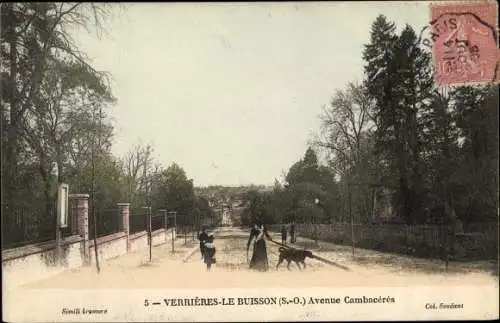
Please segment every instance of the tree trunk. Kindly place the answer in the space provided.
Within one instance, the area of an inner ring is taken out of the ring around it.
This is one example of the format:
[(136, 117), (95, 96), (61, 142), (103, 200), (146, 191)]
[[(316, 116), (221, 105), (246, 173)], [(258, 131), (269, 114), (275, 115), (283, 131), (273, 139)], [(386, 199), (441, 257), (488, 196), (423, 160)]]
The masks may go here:
[(11, 90), (11, 96), (9, 101), (10, 105), (10, 123), (8, 129), (5, 155), (6, 161), (4, 176), (5, 174), (5, 201), (10, 210), (14, 209), (16, 201), (15, 194), (17, 190), (18, 163), (19, 127), (19, 98), (17, 84), (18, 65), (17, 61), (18, 57), (16, 29), (17, 25), (17, 19), (14, 13), (14, 4), (4, 4), (4, 9), (10, 17), (11, 26), (6, 36), (10, 49), (10, 73), (9, 78)]
[(373, 188), (372, 191), (372, 197), (371, 210), (370, 215), (371, 213), (371, 219), (372, 221), (375, 220), (376, 216), (377, 198), (377, 192), (376, 188)]

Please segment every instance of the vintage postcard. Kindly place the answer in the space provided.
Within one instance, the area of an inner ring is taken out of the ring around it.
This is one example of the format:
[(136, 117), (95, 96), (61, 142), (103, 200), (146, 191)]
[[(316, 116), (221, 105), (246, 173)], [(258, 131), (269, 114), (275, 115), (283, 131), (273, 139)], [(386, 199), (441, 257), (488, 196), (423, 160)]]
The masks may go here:
[(135, 3), (1, 3), (2, 138), (1, 203), (3, 321), (12, 322), (190, 322), (480, 320), (499, 319), (499, 242), (498, 147), (499, 87), (498, 6), (496, 1), (471, 1)]

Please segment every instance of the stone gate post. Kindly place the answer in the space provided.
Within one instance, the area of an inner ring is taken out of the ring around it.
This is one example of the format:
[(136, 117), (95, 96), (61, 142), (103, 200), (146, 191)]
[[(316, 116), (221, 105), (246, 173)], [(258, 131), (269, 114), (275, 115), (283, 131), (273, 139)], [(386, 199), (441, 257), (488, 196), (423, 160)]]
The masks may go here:
[(116, 203), (119, 208), (121, 219), (122, 228), (121, 228), (126, 235), (127, 247), (127, 253), (130, 252), (131, 247), (130, 242), (130, 224), (129, 220), (130, 216), (129, 209), (130, 211), (130, 203)]
[(77, 234), (83, 238), (83, 250), (81, 251), (82, 257), (82, 261), (83, 265), (90, 265), (89, 244), (89, 228), (88, 224), (89, 200), (89, 194), (70, 194), (69, 198), (76, 200), (76, 226)]

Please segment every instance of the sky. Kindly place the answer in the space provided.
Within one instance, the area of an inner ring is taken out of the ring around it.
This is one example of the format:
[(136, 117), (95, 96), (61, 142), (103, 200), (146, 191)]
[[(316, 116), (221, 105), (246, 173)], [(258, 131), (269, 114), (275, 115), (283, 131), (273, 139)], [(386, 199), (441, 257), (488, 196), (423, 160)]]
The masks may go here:
[(368, 43), (371, 24), (378, 14), (384, 14), (400, 28), (409, 23), (419, 31), (429, 20), (428, 2), (389, 2), (248, 3), (222, 4), (157, 3), (131, 4), (124, 10), (117, 10), (105, 25), (108, 34), (101, 39), (82, 30), (76, 32), (75, 37), (80, 49), (88, 55), (93, 66), (112, 75), (112, 90), (118, 102), (109, 110), (115, 129), (114, 154), (123, 157), (132, 146), (151, 144), (155, 150), (155, 159), (165, 167), (175, 162), (182, 166), (196, 186), (217, 185), (235, 186), (253, 184), (269, 185), (286, 173), (291, 165), (303, 157), (309, 142), (320, 129), (319, 117), (323, 106), (328, 104), (336, 90), (343, 89), (349, 81), (361, 81), (363, 76), (362, 49)]

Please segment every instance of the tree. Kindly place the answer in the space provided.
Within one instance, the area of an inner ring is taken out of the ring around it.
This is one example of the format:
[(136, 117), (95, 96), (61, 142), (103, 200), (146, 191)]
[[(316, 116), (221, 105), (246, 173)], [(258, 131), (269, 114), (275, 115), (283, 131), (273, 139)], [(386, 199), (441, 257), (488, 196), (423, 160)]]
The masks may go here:
[(420, 48), (415, 32), (410, 26), (406, 26), (398, 37), (394, 32), (395, 28), (393, 23), (388, 22), (385, 17), (379, 16), (372, 25), (371, 40), (370, 44), (366, 45), (363, 56), (366, 62), (365, 69), (365, 84), (368, 94), (374, 105), (374, 114), (377, 127), (376, 135), (377, 139), (377, 153), (385, 163), (392, 171), (386, 172), (398, 175), (383, 179), (388, 186), (398, 187), (396, 198), (404, 219), (408, 221), (414, 221), (420, 212), (424, 191), (420, 157), (423, 144), (419, 137), (420, 120), (423, 112), (429, 108), (431, 98), (434, 88), (430, 66), (430, 55)]
[(77, 48), (71, 39), (68, 28), (77, 25), (86, 27), (93, 26), (99, 29), (101, 20), (105, 15), (108, 5), (76, 3), (69, 4), (49, 3), (13, 3), (2, 6), (2, 32), (1, 36), (2, 48), (2, 83), (3, 88), (2, 117), (5, 154), (2, 173), (5, 177), (4, 186), (6, 203), (12, 205), (16, 200), (15, 195), (20, 189), (18, 181), (19, 163), (24, 158), (20, 158), (25, 138), (23, 134), (25, 126), (31, 121), (27, 115), (29, 111), (36, 111), (42, 107), (44, 95), (42, 88), (48, 70), (53, 69), (54, 62), (69, 61), (78, 62), (97, 74), (87, 62), (85, 57)]
[(101, 146), (96, 148), (101, 154), (109, 148), (112, 131), (111, 125), (107, 124), (105, 118), (102, 114), (96, 118), (97, 108), (115, 101), (109, 89), (103, 82), (99, 75), (95, 75), (79, 63), (75, 64), (55, 61), (51, 64), (43, 78), (40, 87), (41, 92), (38, 108), (26, 110), (26, 117), (23, 127), (23, 133), (28, 145), (29, 150), (33, 153), (39, 164), (39, 170), (45, 185), (44, 191), (47, 203), (52, 199), (49, 192), (54, 191), (51, 186), (50, 172), (53, 162), (57, 162), (58, 178), (57, 182), (62, 183), (66, 172), (70, 167), (71, 158), (79, 153), (74, 151), (72, 144), (76, 141), (85, 144), (85, 151), (89, 152), (96, 135)]
[[(96, 209), (100, 210), (116, 208), (116, 202), (124, 201), (126, 197), (125, 177), (122, 171), (122, 167), (119, 160), (109, 152), (101, 152), (95, 162), (95, 172), (94, 176), (95, 180), (94, 201)], [(69, 176), (67, 182), (72, 191), (81, 192), (91, 192), (92, 188), (92, 166), (90, 162), (85, 164), (78, 171), (77, 175), (73, 176)]]
[(364, 69), (365, 73), (364, 86), (371, 100), (374, 100), (375, 110), (375, 117), (377, 122), (383, 115), (383, 106), (389, 106), (393, 100), (390, 94), (391, 87), (395, 84), (391, 78), (391, 64), (393, 56), (393, 48), (397, 37), (394, 32), (396, 28), (394, 23), (388, 21), (384, 15), (379, 15), (372, 24), (370, 35), (370, 42), (366, 44), (363, 53), (363, 58), (366, 63)]
[(393, 92), (398, 101), (394, 118), (387, 120), (387, 124), (395, 129), (398, 134), (393, 142), (395, 147), (392, 151), (396, 155), (399, 178), (399, 185), (401, 201), (403, 208), (403, 217), (408, 221), (417, 221), (422, 208), (421, 202), (426, 194), (423, 187), (423, 177), (420, 157), (425, 143), (419, 138), (421, 119), (422, 114), (429, 109), (435, 87), (431, 70), (431, 60), (430, 53), (423, 51), (419, 46), (417, 37), (413, 29), (407, 25), (396, 42), (394, 59), (395, 63), (395, 74), (397, 82)]
[(148, 145), (144, 146), (140, 145), (136, 145), (130, 149), (122, 160), (122, 164), (126, 175), (126, 183), (128, 190), (128, 199), (131, 203), (141, 205), (148, 205), (150, 204), (148, 200), (154, 187), (160, 185), (162, 168), (160, 164), (154, 162), (153, 157), (154, 150), (152, 146)]
[(319, 180), (318, 163), (317, 155), (314, 150), (309, 146), (304, 156), (304, 158), (292, 165), (286, 177), (286, 182), (290, 185), (306, 181), (307, 182), (315, 182)]
[[(429, 106), (420, 117), (420, 121), (419, 138), (421, 142), (420, 160), (421, 162), (420, 168), (424, 185), (427, 189), (427, 195), (437, 197), (442, 201), (451, 202), (450, 187), (450, 179), (452, 174), (456, 172), (457, 162), (459, 161), (458, 146), (458, 134), (454, 126), (453, 116), (453, 112), (450, 108), (450, 98), (444, 93), (439, 91), (435, 91), (432, 96), (431, 101)], [(437, 219), (430, 219), (428, 212), (420, 212), (418, 221), (433, 221)], [(423, 202), (428, 205), (434, 203), (424, 198)]]
[(250, 189), (244, 194), (243, 199), (246, 203), (246, 206), (241, 217), (242, 223), (244, 225), (250, 225), (253, 221), (257, 219), (269, 225), (270, 224), (278, 223), (280, 219), (280, 213), (277, 212), (278, 202), (279, 204), (278, 196), (271, 191), (260, 191), (256, 189)]
[[(368, 209), (371, 202), (371, 184), (376, 181), (376, 174), (372, 171), (373, 161), (373, 152), (370, 144), (375, 125), (371, 113), (372, 105), (362, 86), (352, 82), (347, 85), (346, 90), (337, 90), (329, 106), (323, 108), (323, 113), (320, 117), (322, 125), (321, 130), (321, 139), (316, 141), (316, 145), (326, 151), (329, 157), (329, 164), (335, 175), (339, 177), (344, 188), (343, 194), (344, 198), (340, 201), (343, 206), (344, 212), (349, 213), (353, 204), (359, 219), (369, 214)], [(350, 202), (350, 195), (354, 196), (354, 203)]]
[[(285, 222), (292, 221), (309, 221), (315, 219), (319, 221), (328, 221), (338, 214), (338, 192), (334, 174), (326, 167), (319, 164), (316, 153), (310, 146), (306, 152), (303, 159), (293, 164), (285, 177), (286, 181), (285, 187), (278, 195), (277, 209), (282, 218)], [(314, 202), (317, 198), (321, 202), (318, 206)]]
[(480, 221), (497, 221), (498, 197), (498, 87), (492, 86), (468, 86), (458, 88), (449, 95), (456, 125), (457, 135), (460, 139), (461, 145), (459, 149), (460, 156), (457, 160), (457, 171), (451, 175), (453, 204), (457, 209), (457, 216), (465, 222)]
[[(194, 206), (195, 198), (193, 185), (193, 181), (187, 178), (185, 171), (177, 164), (175, 162), (159, 174), (158, 183), (156, 190), (152, 192), (153, 201), (153, 207), (166, 209), (170, 211), (174, 211), (181, 215), (187, 216), (192, 214)], [(182, 217), (180, 218), (182, 222)]]

